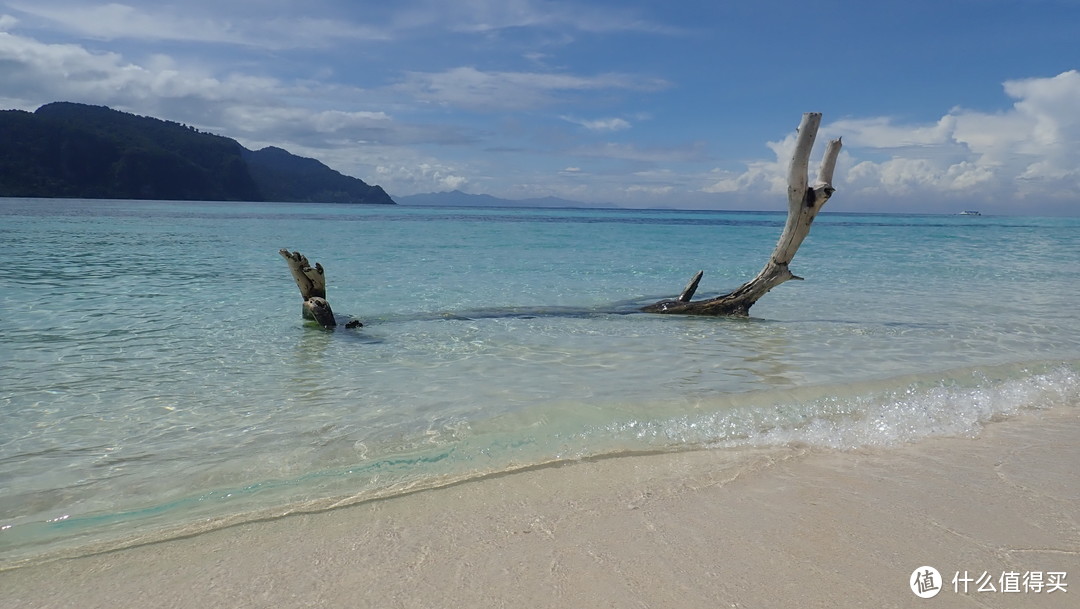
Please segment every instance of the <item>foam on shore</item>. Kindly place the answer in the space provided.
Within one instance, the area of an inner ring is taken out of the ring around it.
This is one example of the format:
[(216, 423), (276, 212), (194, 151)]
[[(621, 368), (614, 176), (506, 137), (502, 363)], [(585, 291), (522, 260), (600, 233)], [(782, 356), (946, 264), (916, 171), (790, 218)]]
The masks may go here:
[(526, 607), (610, 606), (614, 607), (911, 606), (918, 602), (907, 582), (915, 568), (931, 564), (945, 576), (938, 605), (979, 604), (990, 607), (1072, 607), (1080, 590), (1007, 593), (953, 590), (953, 574), (989, 575), (995, 583), (1007, 573), (1063, 572), (1080, 582), (1080, 411), (1073, 405), (1040, 412), (1024, 412), (986, 426), (977, 438), (932, 438), (905, 445), (841, 451), (805, 445), (696, 451), (584, 461), (509, 474), (340, 509), (245, 524), (172, 541), (0, 572), (3, 607), (295, 607), (318, 606), (385, 607), (513, 606)]
[(70, 558), (205, 533), (211, 530), (301, 513), (311, 513), (533, 469), (561, 465), (584, 459), (606, 459), (653, 453), (727, 449), (733, 471), (759, 450), (781, 454), (790, 446), (845, 449), (892, 446), (932, 436), (976, 436), (985, 423), (1028, 411), (1067, 406), (1080, 401), (1080, 362), (1037, 362), (943, 372), (845, 384), (708, 396), (695, 404), (572, 402), (458, 426), (452, 433), (425, 436), (423, 447), (396, 451), (373, 450), (378, 456), (346, 466), (302, 473), (299, 477), (257, 481), (176, 497), (164, 503), (148, 502), (129, 510), (48, 513), (36, 521), (28, 518), (0, 524), (0, 570), (58, 558)]

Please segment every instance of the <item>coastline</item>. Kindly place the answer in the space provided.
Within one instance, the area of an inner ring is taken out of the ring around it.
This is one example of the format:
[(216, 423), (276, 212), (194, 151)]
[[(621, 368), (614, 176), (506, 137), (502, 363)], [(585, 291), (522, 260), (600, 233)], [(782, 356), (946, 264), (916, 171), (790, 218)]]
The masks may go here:
[[(898, 447), (842, 452), (796, 446), (779, 449), (705, 451), (612, 458), (530, 470), (325, 512), (241, 525), (186, 538), (0, 572), (0, 607), (586, 607), (907, 607), (911, 606), (1072, 607), (1080, 588), (1080, 528), (1080, 409), (1068, 407), (1022, 415), (986, 425), (977, 438), (931, 438)], [(1067, 592), (978, 592), (973, 581), (967, 594), (953, 592), (952, 576), (967, 571), (972, 579), (986, 572), (995, 580), (1008, 572), (1066, 572)], [(907, 585), (912, 571), (925, 564), (938, 568), (945, 582), (938, 598), (923, 601)]]

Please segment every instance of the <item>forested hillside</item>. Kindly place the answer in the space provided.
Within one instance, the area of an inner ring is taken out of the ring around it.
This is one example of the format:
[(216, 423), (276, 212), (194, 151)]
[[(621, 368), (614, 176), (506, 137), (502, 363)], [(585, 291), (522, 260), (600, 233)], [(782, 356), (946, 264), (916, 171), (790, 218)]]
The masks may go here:
[(335, 171), (316, 160), (299, 157), (275, 147), (251, 152), (232, 139), (203, 132), (178, 123), (124, 113), (104, 107), (61, 102), (44, 105), (33, 113), (18, 110), (0, 111), (0, 196), (243, 201), (312, 201), (393, 204), (393, 200), (381, 189)]

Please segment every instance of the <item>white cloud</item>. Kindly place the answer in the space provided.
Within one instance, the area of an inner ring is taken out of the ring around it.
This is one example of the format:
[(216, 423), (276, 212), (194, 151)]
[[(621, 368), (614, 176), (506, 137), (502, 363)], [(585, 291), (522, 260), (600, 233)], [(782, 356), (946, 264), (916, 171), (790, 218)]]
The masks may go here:
[(741, 172), (715, 170), (700, 191), (707, 193), (735, 193), (774, 194), (787, 194), (787, 169), (795, 147), (795, 134), (791, 133), (781, 141), (766, 143), (776, 156), (771, 160), (755, 160), (746, 163), (746, 169)]
[(0, 99), (6, 107), (32, 110), (46, 102), (62, 100), (102, 105), (188, 124), (233, 138), (253, 150), (268, 145), (280, 146), (297, 154), (313, 157), (344, 173), (370, 181), (377, 165), (387, 170), (381, 175), (390, 177), (397, 193), (461, 188), (468, 182), (464, 175), (424, 155), (411, 152), (413, 146), (471, 143), (475, 138), (458, 127), (442, 124), (427, 125), (400, 121), (390, 113), (378, 110), (319, 108), (329, 100), (360, 99), (370, 96), (358, 91), (309, 83), (288, 83), (275, 79), (235, 73), (219, 77), (179, 63), (167, 56), (154, 54), (141, 63), (127, 61), (118, 53), (93, 52), (74, 44), (50, 44), (0, 31)]
[(664, 147), (641, 146), (631, 144), (608, 142), (602, 144), (578, 147), (567, 151), (567, 155), (582, 157), (632, 161), (653, 164), (674, 164), (699, 161), (704, 158), (704, 145), (700, 142), (694, 142), (682, 146)]
[(740, 193), (751, 192), (757, 194), (782, 194), (786, 188), (785, 180), (772, 163), (764, 162), (750, 162), (744, 172), (739, 173), (727, 171), (714, 171), (714, 176), (709, 179), (710, 183), (701, 188), (702, 193)]
[(882, 163), (862, 162), (852, 167), (848, 172), (844, 187), (851, 187), (862, 193), (878, 191), (890, 195), (907, 195), (929, 190), (933, 190), (964, 194), (995, 182), (995, 175), (990, 168), (970, 162), (964, 162), (942, 166), (925, 159), (895, 158)]
[(212, 41), (235, 41), (237, 34), (228, 32), (228, 28), (222, 23), (176, 15), (154, 15), (129, 5), (116, 3), (92, 5), (70, 3), (66, 4), (8, 2), (9, 6), (21, 12), (49, 21), (67, 31), (94, 38), (110, 39), (127, 37), (146, 39)]
[[(1034, 78), (1005, 82), (1005, 90), (1008, 95), (1018, 100), (1010, 111), (996, 115), (973, 113), (967, 114), (958, 130), (957, 139), (966, 143), (984, 164), (1001, 166), (1027, 180), (1073, 178), (1080, 177), (1080, 119), (1076, 112), (1080, 105), (1080, 73), (1074, 70), (1049, 78)], [(1019, 163), (1025, 164), (1021, 171), (1016, 170)]]
[(32, 109), (47, 101), (66, 100), (103, 105), (186, 123), (234, 137), (263, 141), (293, 137), (315, 147), (320, 139), (328, 146), (333, 140), (370, 141), (393, 145), (422, 143), (455, 144), (470, 142), (471, 136), (451, 126), (402, 123), (384, 111), (319, 109), (331, 93), (340, 98), (363, 98), (365, 92), (312, 84), (286, 83), (273, 78), (234, 73), (219, 77), (190, 66), (182, 66), (166, 55), (152, 55), (141, 63), (130, 62), (118, 53), (93, 52), (75, 44), (50, 44), (0, 31), (0, 75), (10, 107)]
[(18, 11), (44, 20), (65, 31), (91, 38), (108, 40), (123, 39), (219, 43), (278, 49), (304, 47), (316, 48), (326, 46), (334, 39), (363, 40), (386, 40), (389, 36), (388, 29), (352, 23), (342, 19), (314, 18), (302, 16), (284, 17), (260, 15), (198, 17), (200, 6), (185, 4), (178, 7), (156, 4), (144, 7), (118, 3), (93, 4), (66, 2), (9, 2), (8, 6)]
[(382, 112), (360, 111), (347, 112), (333, 110), (319, 111), (298, 107), (248, 104), (237, 102), (222, 109), (221, 118), (229, 128), (229, 132), (239, 138), (264, 138), (271, 134), (277, 138), (283, 138), (315, 148), (331, 146), (334, 141), (344, 140), (351, 144), (382, 143), (398, 136), (394, 132), (398, 127), (390, 116)]
[(563, 116), (562, 119), (568, 122), (581, 126), (590, 131), (605, 132), (621, 131), (633, 127), (630, 123), (624, 119), (616, 117), (610, 118), (589, 120), (587, 119), (580, 119), (569, 116)]
[[(956, 108), (930, 124), (904, 124), (888, 117), (842, 119), (823, 125), (819, 137), (819, 155), (822, 140), (842, 135), (845, 145), (834, 181), (838, 189), (862, 196), (936, 196), (960, 199), (998, 201), (1038, 197), (1074, 197), (1080, 189), (1080, 91), (1080, 73), (1074, 70), (1048, 78), (1032, 78), (1004, 82), (1004, 92), (1016, 102), (1007, 110), (991, 113)], [(793, 149), (794, 133), (783, 140), (767, 143), (776, 155), (775, 160), (748, 162), (742, 172), (716, 171), (701, 191), (713, 193), (784, 193), (787, 168)], [(877, 160), (882, 154), (889, 155), (886, 160)]]
[[(556, 64), (568, 58), (535, 41), (542, 37), (593, 31), (655, 31), (632, 12), (532, 0), (464, 0), (455, 4), (424, 0), (384, 6), (340, 8), (334, 19), (282, 12), (296, 9), (287, 3), (252, 0), (213, 8), (199, 0), (183, 5), (136, 0), (82, 3), (72, 0), (9, 0), (13, 15), (0, 15), (0, 103), (28, 110), (48, 101), (67, 100), (104, 105), (181, 122), (236, 138), (247, 146), (276, 145), (320, 159), (338, 169), (361, 177), (377, 168), (398, 193), (482, 185), (497, 189), (526, 184), (587, 190), (592, 198), (610, 200), (631, 192), (643, 200), (649, 193), (732, 193), (731, 199), (783, 195), (794, 134), (769, 143), (763, 158), (709, 172), (702, 165), (710, 152), (704, 143), (674, 140), (666, 124), (656, 126), (671, 145), (657, 144), (641, 126), (643, 121), (670, 120), (661, 110), (657, 117), (635, 113), (635, 93), (660, 91), (673, 85), (659, 78), (620, 72), (584, 74)], [(893, 117), (844, 117), (823, 125), (820, 140), (843, 135), (844, 143), (835, 185), (860, 203), (877, 196), (1014, 200), (1059, 197), (1063, 202), (1080, 190), (1080, 75), (1073, 70), (1056, 76), (1011, 80), (1002, 84), (1006, 102), (1000, 110), (953, 108), (919, 124)], [(393, 62), (374, 68), (335, 61), (358, 50), (343, 40), (399, 40), (406, 34), (426, 37), (425, 27), (459, 41), (465, 31), (498, 70), (472, 66), (460, 55), (439, 57), (441, 68), (430, 68), (404, 49), (413, 72), (395, 72)], [(548, 129), (552, 115), (594, 133), (619, 133), (619, 142), (584, 144), (568, 129)], [(312, 66), (310, 53), (268, 53), (266, 49), (313, 47), (335, 44), (335, 56)], [(149, 41), (244, 45), (248, 49), (206, 49), (199, 45), (153, 45)], [(640, 179), (626, 173), (627, 167), (665, 169), (671, 174)], [(45, 38), (62, 40), (66, 31), (82, 36), (79, 44), (48, 44)], [(365, 87), (324, 82), (333, 77), (372, 82)], [(43, 25), (50, 31), (36, 39), (22, 34)], [(483, 141), (483, 148), (451, 148)], [(282, 67), (266, 61), (282, 57)], [(537, 30), (522, 38), (522, 28)]]
[(554, 17), (553, 13), (545, 12), (528, 0), (468, 0), (453, 3), (453, 12), (448, 15), (451, 29), (477, 32), (518, 27), (536, 26), (551, 23)]
[(394, 194), (411, 194), (425, 192), (438, 192), (461, 189), (469, 185), (469, 179), (461, 174), (459, 170), (441, 163), (429, 161), (417, 162), (413, 160), (399, 162), (375, 166), (375, 173), (380, 184), (388, 191)]
[(948, 114), (933, 125), (917, 126), (899, 126), (894, 124), (891, 118), (883, 117), (860, 119), (842, 119), (828, 124), (828, 134), (844, 138), (849, 145), (872, 148), (898, 148), (942, 145), (948, 143), (955, 129), (956, 117)]
[(231, 106), (226, 112), (231, 124), (242, 130), (252, 132), (272, 132), (293, 125), (304, 131), (311, 131), (317, 133), (332, 133), (352, 129), (377, 128), (392, 120), (386, 113), (363, 111), (347, 112), (334, 110), (317, 112), (302, 108), (292, 107)]
[(626, 187), (624, 190), (627, 194), (634, 195), (666, 196), (671, 194), (675, 191), (675, 187), (671, 185), (648, 185), (637, 184)]
[(9, 0), (6, 4), (15, 11), (48, 22), (52, 27), (92, 39), (109, 40), (177, 41), (228, 44), (275, 49), (326, 47), (338, 41), (385, 41), (398, 39), (423, 28), (435, 28), (474, 34), (485, 34), (525, 28), (564, 32), (558, 39), (563, 43), (573, 40), (566, 32), (598, 32), (639, 31), (657, 33), (677, 33), (676, 29), (641, 18), (635, 11), (612, 7), (596, 8), (565, 2), (526, 0), (463, 0), (451, 3), (434, 0), (395, 3), (380, 7), (331, 7), (332, 15), (327, 17), (310, 17), (312, 12), (329, 10), (325, 7), (298, 8), (276, 2), (268, 8), (263, 2), (201, 3), (197, 1), (174, 5), (139, 0), (87, 3), (74, 0)]
[(546, 72), (518, 72), (482, 71), (472, 67), (464, 66), (437, 73), (423, 72), (409, 72), (402, 83), (395, 86), (395, 90), (428, 102), (474, 110), (518, 110), (534, 108), (558, 102), (557, 93), (566, 92), (617, 89), (640, 91), (655, 91), (669, 86), (664, 80), (643, 78), (631, 75), (610, 73), (590, 77)]
[(42, 98), (50, 101), (75, 97), (100, 103), (119, 101), (136, 86), (146, 93), (152, 93), (158, 81), (169, 80), (168, 74), (153, 75), (141, 67), (124, 61), (117, 53), (92, 53), (77, 45), (67, 44), (46, 44), (6, 32), (0, 34), (0, 79), (9, 91), (17, 91), (25, 98)]
[(631, 9), (615, 6), (594, 7), (584, 4), (546, 0), (461, 0), (452, 3), (430, 0), (420, 9), (432, 19), (438, 19), (454, 30), (466, 32), (488, 32), (518, 28), (553, 28), (574, 30), (585, 32), (638, 31), (669, 34), (678, 33), (677, 29), (644, 19)]

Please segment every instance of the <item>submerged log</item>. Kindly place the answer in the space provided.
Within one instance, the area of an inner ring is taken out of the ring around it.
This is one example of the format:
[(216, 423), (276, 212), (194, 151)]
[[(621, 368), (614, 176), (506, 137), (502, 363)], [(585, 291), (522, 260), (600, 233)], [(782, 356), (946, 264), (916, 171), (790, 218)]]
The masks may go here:
[[(302, 309), (303, 318), (315, 321), (325, 328), (331, 328), (337, 325), (335, 317), (329, 303), (326, 299), (326, 290), (325, 273), (321, 264), (317, 263), (312, 267), (306, 257), (299, 252), (291, 252), (286, 249), (280, 249), (279, 254), (284, 257), (304, 301)], [(346, 324), (346, 328), (354, 328), (363, 325), (357, 320), (353, 320)]]
[(808, 176), (809, 158), (821, 120), (821, 113), (805, 113), (800, 124), (788, 177), (788, 214), (785, 226), (771, 257), (758, 275), (729, 294), (705, 300), (691, 301), (703, 273), (699, 271), (677, 299), (660, 301), (641, 309), (646, 312), (720, 316), (724, 315), (747, 316), (752, 305), (774, 287), (791, 279), (803, 279), (789, 271), (789, 264), (808, 233), (813, 220), (834, 191), (831, 183), (837, 159), (842, 145), (839, 138), (828, 143), (818, 174), (817, 180), (811, 187)]

